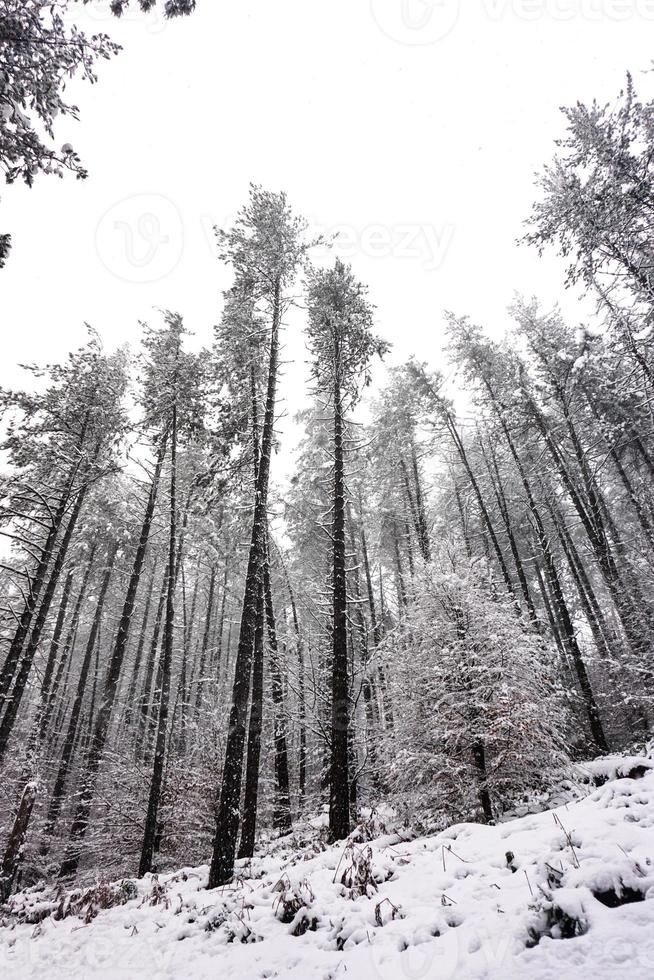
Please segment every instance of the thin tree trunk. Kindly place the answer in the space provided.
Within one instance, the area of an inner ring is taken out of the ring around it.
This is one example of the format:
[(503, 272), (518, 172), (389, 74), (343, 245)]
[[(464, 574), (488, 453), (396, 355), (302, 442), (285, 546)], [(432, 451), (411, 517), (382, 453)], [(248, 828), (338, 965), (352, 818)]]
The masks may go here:
[(41, 851), (42, 856), (46, 854), (61, 810), (66, 784), (81, 723), (82, 709), (93, 652), (97, 644), (104, 605), (118, 549), (116, 544), (110, 552), (102, 581), (78, 679), (76, 692), (70, 714), (68, 727), (65, 738), (58, 770), (51, 796), (43, 833), (44, 841)]
[(525, 572), (512, 524), (496, 457), (492, 447), (489, 447), (490, 459), (481, 437), (480, 444), (496, 499), (506, 531), (518, 579), (529, 616), (534, 626), (538, 627), (538, 619)]
[(478, 774), (478, 793), (484, 817), (486, 823), (492, 823), (494, 818), (493, 810), (489, 791), (487, 785), (487, 770), (484, 743), (479, 737), (472, 742), (472, 751), (473, 761)]
[(398, 602), (398, 618), (401, 614), (402, 608), (408, 606), (408, 599), (403, 572), (397, 527), (397, 523), (393, 519), (392, 526), (393, 549), (396, 578), (396, 582)]
[[(533, 517), (539, 544), (545, 563), (547, 581), (553, 597), (555, 614), (561, 633), (561, 638), (572, 661), (582, 694), (592, 736), (597, 748), (603, 752), (608, 751), (608, 745), (595, 699), (582, 655), (578, 645), (571, 617), (564, 596), (556, 566), (551, 550), (549, 540), (522, 461), (510, 432), (504, 415), (498, 403), (491, 385), (487, 380), (486, 385), (494, 409), (521, 480), (529, 508)], [(549, 441), (549, 435), (545, 431), (546, 441)]]
[(145, 734), (147, 728), (153, 691), (153, 686), (156, 682), (155, 673), (157, 666), (157, 654), (169, 585), (169, 567), (167, 563), (159, 597), (144, 679), (138, 704), (138, 730), (136, 748), (137, 756), (145, 757), (147, 753)]
[(564, 645), (572, 661), (584, 702), (592, 737), (598, 749), (602, 752), (608, 752), (608, 745), (597, 705), (576, 636), (546, 532), (525, 471), (512, 439), (507, 429), (505, 434), (521, 478), (530, 510), (534, 519), (538, 540), (545, 562), (546, 576), (553, 598), (555, 613)]
[[(165, 635), (161, 636), (161, 648), (157, 659), (161, 627), (170, 586), (169, 580), (170, 564), (167, 562), (166, 573), (162, 587), (145, 679), (140, 704), (141, 709), (139, 719), (140, 743), (137, 747), (137, 757), (141, 755), (142, 761), (148, 764), (157, 726), (158, 710), (157, 695), (161, 688), (162, 678), (162, 665), (164, 657), (163, 646)], [(176, 552), (174, 556), (173, 595), (176, 591), (178, 578), (183, 564), (182, 559), (184, 541), (192, 495), (189, 490), (186, 501), (182, 526), (176, 546)]]
[(65, 672), (64, 691), (67, 687), (67, 679), (81, 612), (82, 605), (87, 596), (88, 584), (94, 568), (94, 560), (98, 545), (94, 543), (90, 552), (81, 586), (76, 600), (63, 649), (47, 701), (46, 709), (41, 718), (39, 738), (42, 743), (45, 738), (49, 727), (52, 714)]
[(431, 561), (431, 546), (427, 524), (419, 470), (417, 457), (414, 444), (411, 448), (412, 464), (415, 488), (416, 507), (418, 519), (419, 533), (419, 539), (424, 560), (428, 563)]
[(33, 780), (25, 786), (9, 838), (0, 870), (0, 902), (5, 902), (11, 893), (22, 859), (24, 845), (33, 808), (38, 792), (38, 784)]
[(413, 552), (413, 548), (411, 530), (412, 523), (409, 517), (407, 500), (405, 498), (404, 503), (404, 513), (402, 522), (404, 529), (404, 538), (406, 546), (406, 552), (409, 570), (409, 576), (412, 584), (415, 578), (415, 568)]
[(95, 713), (96, 699), (100, 669), (101, 636), (99, 632), (96, 643), (95, 660), (95, 666), (93, 674), (93, 685), (92, 685), (90, 702), (88, 710), (88, 729), (86, 737), (86, 745), (91, 737)]
[(279, 332), (281, 317), (281, 280), (275, 283), (266, 399), (262, 435), (260, 462), (257, 475), (251, 541), (246, 575), (227, 740), (209, 879), (209, 889), (224, 884), (233, 876), (234, 862), (239, 824), (239, 813), (245, 741), (245, 733), (259, 589), (262, 581), (262, 567), (267, 519), (267, 504), (271, 454), (273, 441), (279, 350)]
[(128, 641), (135, 600), (150, 532), (167, 442), (167, 433), (162, 438), (146, 507), (137, 550), (104, 684), (103, 693), (91, 741), (80, 793), (70, 833), (69, 848), (60, 869), (60, 877), (68, 877), (76, 872), (81, 854), (81, 845), (86, 833), (95, 792), (97, 777), (107, 737), (121, 670)]
[[(366, 750), (369, 757), (373, 783), (377, 783), (378, 771), (378, 760), (375, 740), (377, 736), (376, 732), (379, 728), (375, 710), (375, 699), (373, 693), (373, 681), (369, 674), (369, 661), (368, 632), (363, 609), (363, 602), (359, 569), (359, 557), (357, 551), (351, 508), (347, 507), (349, 546), (354, 559), (354, 567), (352, 572), (354, 605), (354, 615), (356, 630), (359, 638), (360, 658), (363, 674), (361, 682), (361, 689), (363, 697), (367, 731)], [(352, 636), (353, 648), (357, 647)]]
[(483, 524), (491, 541), (507, 590), (514, 599), (519, 612), (519, 605), (515, 596), (515, 591), (502, 550), (477, 480), (474, 474), (461, 438), (454, 423), (454, 419), (448, 413), (446, 417), (447, 429), (452, 439), (477, 501)]
[(129, 728), (132, 723), (136, 691), (145, 641), (147, 626), (152, 600), (156, 568), (153, 567), (146, 592), (144, 611), (139, 632), (139, 637), (130, 681), (125, 701), (124, 721), (125, 727)]
[[(353, 704), (349, 720), (348, 731), (348, 756), (349, 778), (349, 815), (350, 823), (356, 823), (358, 812), (358, 797), (359, 793), (358, 778), (359, 774), (358, 767), (358, 756), (356, 738), (356, 718), (355, 705)], [(348, 643), (350, 648), (351, 676), (353, 676), (354, 658), (353, 627), (351, 623), (348, 623)]]
[(214, 602), (215, 583), (216, 575), (216, 567), (214, 564), (211, 569), (208, 595), (201, 649), (199, 667), (199, 676), (197, 680), (197, 685), (195, 707), (195, 712), (196, 718), (199, 714), (203, 698), (203, 688), (205, 681), (205, 675), (211, 623), (211, 619)]
[(296, 651), (298, 675), (298, 715), (299, 725), (298, 742), (298, 776), (299, 808), (301, 813), (306, 793), (307, 744), (305, 679), (304, 644), (300, 628), (295, 597), (284, 561), (280, 554), (280, 562), (290, 599), (294, 630), (296, 638)]
[(570, 534), (562, 517), (556, 511), (551, 501), (547, 500), (548, 508), (557, 531), (559, 539), (579, 595), (582, 607), (595, 641), (598, 650), (603, 657), (610, 658), (612, 654), (611, 645), (609, 641), (606, 624), (582, 563), (575, 548)]
[(47, 701), (54, 671), (59, 652), (59, 647), (71, 594), (74, 575), (74, 570), (70, 569), (67, 575), (64, 585), (55, 626), (50, 645), (41, 687), (41, 712)]
[[(79, 468), (79, 458), (73, 465), (65, 487), (53, 516), (51, 526), (45, 541), (37, 567), (33, 576), (27, 599), (0, 675), (0, 711), (4, 706), (4, 701), (13, 680), (24, 643), (30, 628), (54, 549), (55, 540), (64, 521), (66, 510), (73, 491)], [(83, 447), (89, 420), (89, 413), (87, 413), (76, 447), (76, 452), (80, 453)]]
[(350, 706), (347, 655), (347, 606), (345, 532), (344, 426), (340, 382), (340, 355), (338, 331), (334, 330), (334, 377), (333, 406), (334, 414), (333, 427), (334, 474), (333, 497), (333, 612), (331, 697), (332, 695), (329, 824), (330, 834), (334, 840), (340, 840), (348, 836), (350, 829), (349, 794), (350, 790), (349, 751), (349, 722)]
[(187, 714), (190, 700), (189, 675), (189, 655), (194, 627), (200, 576), (200, 559), (198, 558), (190, 610), (187, 620), (186, 613), (186, 590), (184, 572), (182, 567), (184, 606), (184, 635), (181, 667), (173, 713), (172, 728), (175, 729), (175, 722), (179, 708), (179, 730), (176, 740), (177, 749), (180, 754), (184, 754), (186, 749)]
[(537, 558), (533, 564), (537, 579), (542, 600), (550, 627), (551, 632), (553, 636), (562, 661), (568, 668), (566, 651), (561, 636), (558, 623), (554, 614), (551, 599), (546, 586), (541, 568)]
[(216, 668), (216, 680), (219, 685), (221, 678), (226, 671), (226, 664), (223, 664), (223, 645), (224, 627), (226, 615), (227, 590), (228, 580), (228, 564), (226, 559), (224, 573), (220, 615), (217, 636), (217, 652), (216, 657), (217, 661)]
[(613, 600), (619, 618), (630, 646), (638, 653), (644, 643), (636, 624), (642, 619), (635, 610), (628, 590), (624, 585), (607, 538), (600, 510), (599, 502), (594, 492), (589, 503), (590, 508), (589, 512), (557, 446), (537, 406), (530, 397), (528, 403), (533, 418), (556, 466), (568, 494), (581, 520), (592, 547), (599, 567)]
[[(65, 697), (68, 688), (71, 671), (71, 660), (69, 659), (67, 664), (64, 679), (63, 677), (62, 690), (63, 694), (54, 720), (52, 735), (57, 745), (60, 740), (64, 721), (68, 713), (68, 709), (70, 704), (70, 699)], [(77, 640), (77, 634), (74, 635), (71, 651), (71, 657)]]
[(261, 587), (258, 599), (257, 621), (255, 629), (255, 644), (252, 668), (252, 692), (248, 732), (245, 789), (243, 812), (243, 818), (238, 855), (239, 859), (252, 857), (254, 852), (258, 803), (258, 793), (263, 712), (264, 654), (264, 602), (263, 587)]
[(272, 597), (270, 570), (269, 548), (267, 540), (263, 569), (264, 600), (270, 658), (271, 692), (273, 704), (273, 728), (274, 732), (276, 789), (273, 816), (273, 824), (282, 833), (289, 833), (292, 828), (290, 798), (286, 716), (284, 704), (284, 694), (274, 609)]
[(176, 482), (177, 436), (177, 406), (175, 401), (172, 410), (170, 449), (170, 512), (169, 525), (168, 586), (163, 644), (163, 653), (158, 718), (152, 776), (139, 870), (139, 878), (152, 870), (152, 866), (165, 762), (174, 628), (174, 599), (176, 575), (177, 515)]
[(372, 578), (363, 517), (362, 503), (360, 497), (359, 503), (361, 547), (366, 583), (368, 605), (370, 614), (373, 642), (376, 648), (381, 641), (381, 634), (380, 625), (377, 618)]
[[(654, 528), (622, 463), (619, 452), (611, 435), (606, 431), (606, 427), (586, 388), (584, 387), (585, 398), (611, 456), (613, 463), (635, 511), (641, 527), (646, 535), (650, 546), (654, 545)], [(654, 469), (646, 452), (644, 457), (650, 471), (650, 476), (654, 475)], [(642, 450), (641, 457), (645, 451), (639, 439), (638, 443)]]
[(38, 649), (42, 631), (47, 619), (50, 607), (81, 508), (88, 490), (87, 483), (78, 492), (61, 542), (50, 575), (28, 643), (22, 655), (20, 665), (0, 726), (0, 766), (4, 759), (11, 733), (15, 723), (37, 649)]
[(461, 526), (461, 530), (467, 556), (470, 560), (473, 556), (473, 551), (469, 533), (468, 524), (460, 488), (456, 479), (453, 473), (451, 473), (455, 498)]
[[(411, 517), (411, 522), (413, 525), (419, 547), (424, 559), (423, 543), (421, 537), (421, 530), (417, 507), (410, 484), (407, 467), (403, 458), (400, 458), (399, 464), (402, 476), (402, 480), (405, 496), (405, 515), (407, 504)], [(413, 562), (411, 551), (411, 543), (410, 524), (408, 518), (406, 519), (407, 533), (406, 532), (410, 566), (412, 571)]]

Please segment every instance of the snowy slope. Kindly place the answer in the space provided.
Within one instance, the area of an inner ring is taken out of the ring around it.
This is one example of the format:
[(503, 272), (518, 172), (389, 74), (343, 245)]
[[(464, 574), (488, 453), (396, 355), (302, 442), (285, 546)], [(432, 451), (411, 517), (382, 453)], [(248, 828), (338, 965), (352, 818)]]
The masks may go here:
[[(273, 854), (255, 860), (233, 887), (206, 892), (206, 866), (135, 883), (139, 895), (84, 922), (84, 911), (62, 918), (51, 914), (33, 924), (51, 908), (49, 892), (28, 891), (14, 897), (0, 933), (0, 977), (78, 980), (85, 978), (226, 978), (240, 980), (270, 977), (329, 980), (347, 976), (359, 980), (425, 980), (455, 978), (562, 980), (573, 978), (649, 980), (654, 977), (654, 763), (644, 758), (616, 759), (591, 763), (588, 768), (604, 783), (581, 801), (492, 827), (456, 824), (437, 836), (404, 842), (396, 834), (325, 849), (317, 840), (279, 844)], [(32, 924), (18, 924), (14, 916), (28, 911)], [(129, 884), (120, 891), (122, 901), (133, 893)]]

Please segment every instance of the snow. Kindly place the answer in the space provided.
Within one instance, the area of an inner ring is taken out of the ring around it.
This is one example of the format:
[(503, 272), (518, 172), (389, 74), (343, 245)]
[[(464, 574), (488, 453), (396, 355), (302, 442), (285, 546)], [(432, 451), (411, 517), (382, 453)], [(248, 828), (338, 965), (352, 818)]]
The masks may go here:
[(641, 756), (615, 755), (601, 758), (587, 762), (583, 767), (586, 772), (597, 781), (615, 780), (619, 777), (638, 775), (638, 770), (643, 769), (649, 770), (654, 769), (654, 760)]
[[(407, 832), (386, 833), (381, 823), (370, 821), (344, 845), (326, 846), (321, 840), (321, 819), (297, 829), (292, 837), (266, 843), (266, 852), (248, 864), (241, 861), (235, 886), (206, 891), (207, 867), (188, 868), (171, 875), (149, 876), (131, 885), (107, 890), (128, 899), (123, 905), (89, 914), (88, 896), (80, 901), (78, 916), (37, 918), (52, 908), (50, 892), (30, 890), (14, 896), (0, 932), (0, 974), (19, 980), (47, 976), (48, 980), (202, 978), (328, 980), (350, 977), (359, 980), (525, 980), (570, 980), (574, 978), (650, 980), (654, 974), (654, 761), (643, 756), (614, 756), (585, 765), (591, 783), (601, 783), (587, 797), (546, 812), (531, 814), (494, 826), (459, 823), (432, 837), (407, 840)], [(17, 918), (31, 908), (33, 924), (20, 924)]]

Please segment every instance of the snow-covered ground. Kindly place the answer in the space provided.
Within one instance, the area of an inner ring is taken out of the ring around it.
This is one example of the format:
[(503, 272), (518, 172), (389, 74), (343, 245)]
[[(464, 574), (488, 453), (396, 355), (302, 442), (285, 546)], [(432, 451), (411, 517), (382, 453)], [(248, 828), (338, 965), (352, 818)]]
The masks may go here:
[[(447, 980), (451, 978), (483, 978), (489, 980), (566, 980), (570, 978), (653, 980), (654, 969), (654, 762), (640, 757), (603, 760), (587, 766), (604, 783), (580, 801), (491, 827), (460, 823), (435, 836), (405, 841), (400, 834), (388, 834), (325, 849), (316, 834), (295, 835), (240, 870), (235, 886), (208, 892), (206, 866), (103, 890), (105, 894), (81, 896), (77, 915), (45, 914), (52, 906), (50, 892), (33, 890), (13, 897), (13, 912), (32, 920), (22, 924), (6, 912), (0, 934), (0, 975), (19, 980), (174, 978), (249, 980), (271, 977), (326, 980)], [(117, 894), (124, 903), (95, 913), (94, 905), (105, 903)]]

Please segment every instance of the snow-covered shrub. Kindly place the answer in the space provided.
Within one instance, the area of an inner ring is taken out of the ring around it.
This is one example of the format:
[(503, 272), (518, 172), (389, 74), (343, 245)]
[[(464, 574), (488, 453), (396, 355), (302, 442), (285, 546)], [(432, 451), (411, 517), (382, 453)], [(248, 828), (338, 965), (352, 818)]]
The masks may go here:
[(100, 882), (89, 888), (66, 891), (61, 884), (51, 887), (42, 884), (11, 896), (0, 912), (0, 925), (12, 925), (18, 923), (36, 924), (50, 917), (58, 921), (74, 915), (88, 924), (102, 911), (123, 905), (139, 896), (136, 883), (128, 878), (114, 883)]
[(309, 906), (315, 897), (306, 879), (294, 887), (287, 875), (283, 875), (272, 889), (279, 894), (273, 905), (276, 917), (283, 923), (287, 924), (291, 923), (300, 909)]
[(550, 894), (544, 893), (538, 896), (532, 906), (533, 919), (528, 928), (527, 946), (532, 947), (538, 944), (543, 936), (555, 939), (571, 939), (584, 934), (589, 928), (587, 912), (584, 899), (588, 900), (583, 889), (561, 889)]
[(422, 568), (416, 578), (415, 597), (399, 627), (387, 641), (386, 660), (394, 664), (393, 680), (396, 714), (394, 730), (387, 746), (392, 790), (412, 814), (410, 818), (442, 815), (444, 819), (497, 818), (505, 809), (547, 785), (547, 774), (566, 760), (564, 741), (566, 713), (557, 678), (556, 651), (518, 613), (511, 599), (492, 589), (486, 563), (448, 555)]
[(363, 896), (371, 898), (380, 884), (394, 877), (394, 871), (389, 862), (381, 860), (379, 854), (374, 854), (370, 846), (359, 848), (351, 838), (347, 844), (337, 873), (341, 871), (339, 880), (342, 887), (342, 894), (346, 897), (353, 899)]

